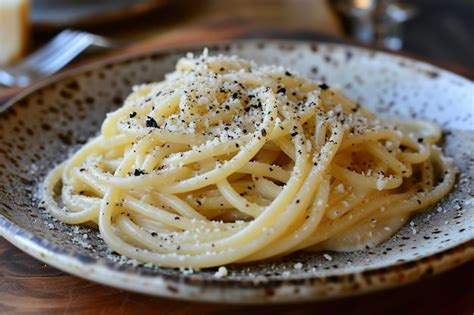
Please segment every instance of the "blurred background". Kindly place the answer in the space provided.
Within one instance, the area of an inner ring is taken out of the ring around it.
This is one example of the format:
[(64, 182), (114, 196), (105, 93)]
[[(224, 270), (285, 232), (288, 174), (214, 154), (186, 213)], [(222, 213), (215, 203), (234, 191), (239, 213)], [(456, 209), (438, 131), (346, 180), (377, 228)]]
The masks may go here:
[(471, 76), (474, 65), (474, 0), (244, 0), (26, 0), (0, 0), (0, 70), (10, 69), (24, 61), (26, 56), (51, 41), (57, 34), (66, 29), (85, 31), (92, 34), (104, 36), (105, 44), (95, 43), (77, 53), (80, 58), (72, 58), (75, 65), (106, 55), (113, 55), (120, 51), (138, 51), (183, 44), (223, 39), (250, 38), (273, 38), (327, 41), (362, 45), (418, 56), (425, 60), (451, 69), (467, 76)]
[[(438, 65), (474, 80), (474, 0), (78, 0), (0, 0), (0, 106), (21, 90), (22, 86), (34, 83), (59, 70), (132, 53), (217, 40), (263, 38), (333, 42), (364, 46), (420, 59)], [(465, 297), (472, 296), (472, 281), (459, 281), (472, 274), (472, 263), (457, 270), (415, 285), (408, 291), (403, 289), (340, 301), (339, 310), (362, 313), (376, 301), (393, 310), (404, 308), (400, 313), (421, 314), (427, 309), (440, 314), (473, 314), (469, 307), (473, 300)], [(0, 274), (2, 281), (10, 280), (8, 288), (16, 288), (20, 293), (38, 294), (49, 304), (55, 297), (57, 304), (50, 306), (66, 310), (71, 303), (72, 292), (93, 292), (94, 284), (70, 277), (56, 277), (60, 272), (37, 262), (0, 238), (0, 255), (12, 273)], [(82, 301), (92, 301), (105, 310), (128, 302), (129, 308), (144, 307), (154, 299), (143, 295), (136, 304), (137, 296), (110, 289), (97, 298), (84, 295)], [(189, 314), (195, 313), (195, 305), (176, 301), (166, 301), (162, 312), (171, 312), (183, 305)], [(420, 292), (431, 297), (443, 296), (439, 303), (434, 303), (428, 298), (420, 305), (419, 296), (410, 292)], [(30, 303), (30, 297), (26, 294), (24, 299), (17, 300), (24, 308), (33, 308), (39, 304)], [(335, 304), (329, 301), (317, 306), (333, 311)], [(286, 305), (287, 314), (294, 310), (295, 305)], [(453, 301), (451, 305), (440, 305), (446, 300)], [(268, 315), (281, 306), (266, 310)], [(8, 311), (0, 305), (0, 313)]]

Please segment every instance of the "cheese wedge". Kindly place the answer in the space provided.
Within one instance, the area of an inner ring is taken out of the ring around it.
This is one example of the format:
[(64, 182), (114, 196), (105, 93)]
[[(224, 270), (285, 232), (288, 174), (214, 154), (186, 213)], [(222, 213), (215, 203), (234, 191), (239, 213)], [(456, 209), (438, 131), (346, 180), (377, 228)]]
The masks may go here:
[(26, 51), (29, 34), (29, 18), (30, 0), (0, 0), (0, 65), (5, 65), (16, 61), (23, 56)]

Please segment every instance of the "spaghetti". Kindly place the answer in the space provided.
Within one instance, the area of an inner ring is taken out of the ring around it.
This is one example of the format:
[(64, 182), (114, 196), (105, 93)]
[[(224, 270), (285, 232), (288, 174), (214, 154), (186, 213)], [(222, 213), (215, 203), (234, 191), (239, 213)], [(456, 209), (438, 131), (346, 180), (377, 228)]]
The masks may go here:
[(288, 254), (297, 250), (310, 248), (349, 251), (377, 245), (400, 229), (412, 214), (437, 202), (451, 190), (455, 181), (455, 167), (435, 144), (442, 135), (437, 125), (423, 121), (390, 119), (377, 116), (333, 89), (276, 66), (259, 66), (237, 57), (207, 56), (206, 52), (201, 56), (189, 55), (178, 62), (175, 72), (168, 74), (163, 82), (136, 86), (121, 108), (108, 115), (102, 126), (100, 135), (92, 139), (71, 157), (51, 171), (44, 183), (44, 202), (53, 216), (69, 224), (89, 223), (97, 226), (104, 240), (112, 250), (140, 261), (168, 267), (204, 268), (239, 262), (255, 261)]

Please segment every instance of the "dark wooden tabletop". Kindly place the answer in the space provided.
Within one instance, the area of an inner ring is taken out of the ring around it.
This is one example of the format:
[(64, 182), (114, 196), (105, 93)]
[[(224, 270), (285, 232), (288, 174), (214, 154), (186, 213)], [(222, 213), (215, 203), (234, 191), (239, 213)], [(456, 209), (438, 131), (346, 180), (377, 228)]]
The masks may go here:
[(360, 315), (364, 314), (405, 315), (472, 315), (474, 311), (474, 262), (468, 263), (456, 269), (410, 285), (355, 297), (312, 303), (278, 305), (270, 306), (243, 306), (188, 302), (145, 296), (99, 285), (62, 272), (31, 257), (12, 246), (0, 237), (0, 314), (160, 314), (182, 315), (189, 314), (262, 314), (343, 314)]
[[(188, 314), (337, 314), (389, 314), (474, 315), (474, 262), (468, 263), (456, 269), (410, 285), (350, 298), (313, 303), (267, 306), (241, 306), (178, 301), (147, 296), (123, 291), (93, 283), (65, 273), (55, 268), (48, 266), (20, 251), (0, 237), (0, 314), (171, 314), (175, 315)], [(297, 23), (284, 29), (272, 27), (256, 28), (254, 23), (223, 21), (218, 18), (195, 27), (180, 27), (143, 40), (125, 50), (107, 54), (98, 59), (109, 58), (152, 49), (223, 39), (240, 38), (279, 38), (332, 41), (346, 41), (335, 37), (339, 31), (337, 23), (330, 20), (318, 23), (325, 25), (329, 25), (333, 31), (325, 31), (323, 35), (309, 31)], [(474, 78), (474, 71), (462, 66), (435, 60), (427, 59), (431, 62), (470, 78)], [(242, 14), (254, 14), (265, 11), (268, 19), (287, 19), (293, 14), (291, 21), (296, 21), (293, 11), (284, 16), (274, 17), (278, 14), (261, 7), (257, 12), (246, 11)], [(17, 93), (18, 89), (0, 90), (0, 103), (8, 97)], [(73, 67), (98, 58), (93, 56), (76, 63)]]

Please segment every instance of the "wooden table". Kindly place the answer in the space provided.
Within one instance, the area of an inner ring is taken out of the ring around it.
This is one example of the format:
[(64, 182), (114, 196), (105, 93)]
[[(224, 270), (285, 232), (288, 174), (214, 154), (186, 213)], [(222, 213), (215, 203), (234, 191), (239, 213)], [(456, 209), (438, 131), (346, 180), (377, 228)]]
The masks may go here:
[(4, 239), (0, 239), (0, 314), (108, 314), (171, 314), (175, 315), (196, 314), (273, 314), (341, 314), (362, 315), (373, 314), (398, 315), (402, 314), (409, 315), (472, 315), (474, 310), (474, 261), (456, 269), (420, 282), (391, 290), (338, 300), (292, 305), (256, 306), (242, 306), (188, 302), (145, 296), (99, 285), (62, 272), (31, 257), (10, 245)]
[[(315, 303), (291, 305), (261, 306), (239, 306), (218, 304), (196, 303), (157, 298), (126, 292), (96, 284), (65, 273), (46, 265), (22, 252), (0, 238), (0, 314), (171, 314), (175, 315), (190, 314), (311, 314), (420, 314), (441, 315), (474, 314), (474, 261), (452, 271), (403, 287), (356, 297)], [(214, 12), (183, 22), (175, 27), (159, 26), (165, 31), (152, 34), (136, 33), (130, 32), (129, 36), (141, 41), (125, 50), (110, 53), (100, 59), (153, 49), (220, 39), (238, 38), (271, 37), (298, 39), (342, 41), (334, 36), (341, 33), (339, 26), (328, 11), (293, 10), (287, 1), (278, 0), (274, 2), (259, 0), (257, 9), (242, 9), (231, 15), (221, 15), (230, 10), (225, 8), (224, 1), (202, 1), (202, 5), (207, 6), (205, 12)], [(474, 72), (458, 66), (443, 66), (474, 79)], [(0, 99), (16, 94), (17, 89), (0, 91)], [(297, 6), (308, 5), (315, 2), (306, 0), (293, 1)], [(98, 59), (94, 56), (77, 62), (72, 67)], [(274, 28), (278, 21), (285, 23), (285, 28)], [(278, 10), (272, 8), (284, 2), (285, 6)], [(256, 22), (256, 14), (267, 23)], [(300, 19), (295, 12), (303, 12)], [(113, 35), (120, 30), (108, 31)], [(231, 0), (229, 6), (237, 0)], [(125, 33), (127, 28), (122, 26)]]

